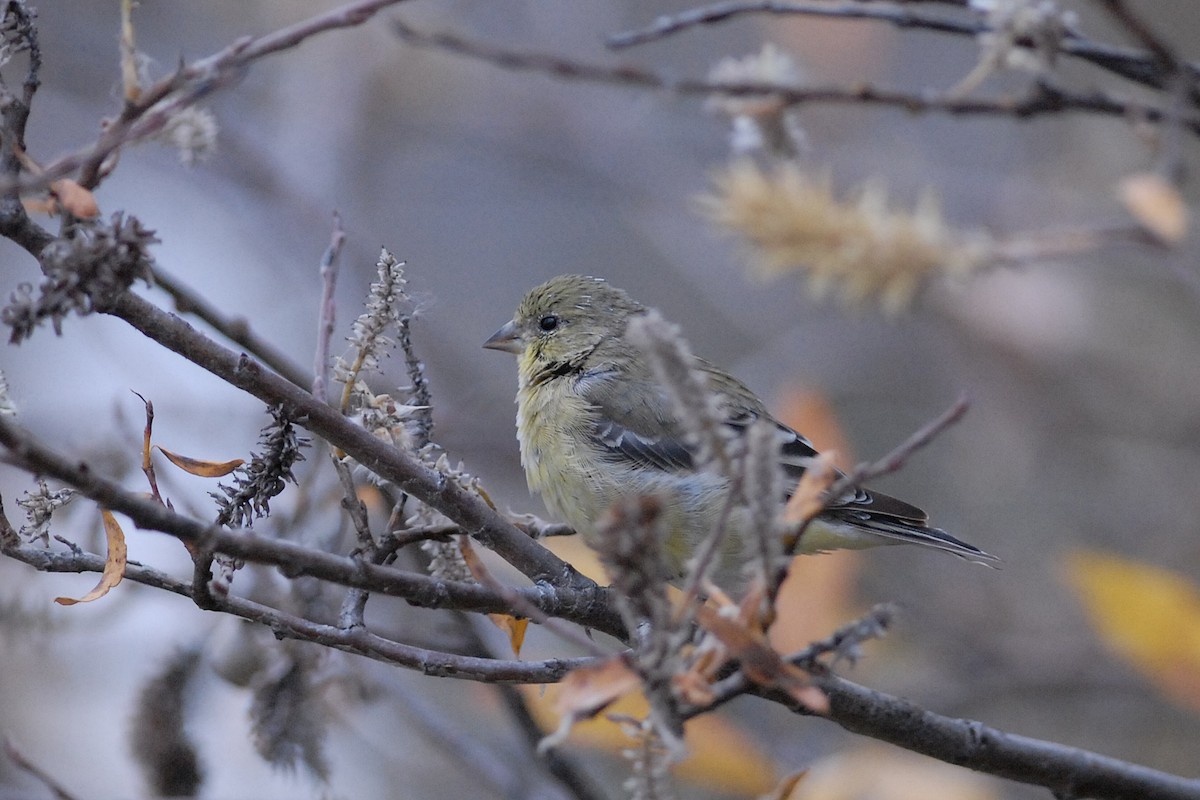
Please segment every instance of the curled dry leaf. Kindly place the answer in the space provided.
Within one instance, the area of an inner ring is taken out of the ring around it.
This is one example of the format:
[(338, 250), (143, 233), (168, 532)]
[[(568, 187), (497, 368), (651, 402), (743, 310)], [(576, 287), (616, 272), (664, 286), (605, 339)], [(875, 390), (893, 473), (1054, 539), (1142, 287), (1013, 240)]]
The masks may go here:
[(741, 620), (732, 618), (709, 606), (701, 606), (697, 613), (697, 620), (701, 626), (710, 632), (727, 648), (730, 658), (737, 660), (744, 675), (757, 685), (782, 689), (812, 713), (824, 715), (830, 710), (827, 696), (809, 680), (807, 674), (786, 660), (771, 647), (762, 630), (754, 630)]
[(54, 599), (56, 603), (66, 606), (95, 600), (105, 595), (122, 580), (127, 560), (127, 549), (123, 532), (112, 513), (106, 509), (101, 509), (107, 544), (107, 553), (105, 565), (101, 578), (95, 587), (83, 597), (76, 599), (61, 596)]
[(1126, 208), (1142, 226), (1167, 244), (1178, 244), (1186, 237), (1189, 221), (1189, 210), (1179, 191), (1160, 175), (1148, 172), (1141, 172), (1124, 178), (1119, 185), (1119, 197)]
[(519, 657), (529, 623), (529, 619), (505, 614), (488, 614), (488, 617), (495, 626), (507, 634), (514, 655)]
[(202, 477), (222, 477), (231, 473), (238, 467), (245, 463), (243, 459), (235, 459), (224, 462), (219, 462), (196, 459), (171, 452), (160, 446), (154, 445), (170, 462), (188, 473)]

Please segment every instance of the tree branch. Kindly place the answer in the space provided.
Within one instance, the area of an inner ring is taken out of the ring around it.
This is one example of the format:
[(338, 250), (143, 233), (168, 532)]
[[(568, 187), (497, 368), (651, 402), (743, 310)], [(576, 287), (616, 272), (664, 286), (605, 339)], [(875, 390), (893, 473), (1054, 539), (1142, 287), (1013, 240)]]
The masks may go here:
[(458, 522), (468, 534), (499, 554), (533, 580), (587, 591), (595, 588), (595, 584), (527, 536), (479, 498), (402, 451), (378, 439), (302, 389), (263, 368), (244, 354), (239, 356), (208, 339), (179, 318), (166, 313), (134, 294), (125, 293), (101, 311), (122, 319), (163, 346), (270, 405), (282, 405), (290, 418), (344, 451), (369, 470)]
[[(950, 763), (1020, 782), (1044, 786), (1065, 798), (1096, 798), (1100, 800), (1197, 800), (1200, 796), (1200, 780), (1188, 779), (1062, 744), (1007, 733), (975, 721), (950, 718), (927, 711), (906, 700), (879, 692), (832, 675), (816, 680), (831, 700), (830, 718), (845, 729)], [(771, 698), (797, 710), (794, 700), (782, 694)]]
[[(394, 641), (369, 632), (364, 628), (348, 629), (320, 623), (236, 596), (214, 596), (211, 610), (266, 625), (276, 637), (309, 642), (440, 677), (448, 677), (492, 683), (557, 683), (568, 671), (596, 662), (594, 657), (521, 661), (468, 656), (427, 649)], [(105, 559), (97, 554), (53, 551), (38, 547), (4, 543), (0, 549), (6, 555), (44, 572), (103, 572)], [(194, 595), (192, 585), (153, 568), (128, 563), (124, 575), (127, 580), (190, 598)]]
[(0, 185), (0, 194), (12, 192), (22, 194), (43, 189), (55, 180), (79, 171), (78, 182), (86, 188), (94, 188), (103, 177), (102, 165), (121, 148), (159, 132), (174, 115), (220, 88), (234, 83), (251, 63), (266, 56), (294, 48), (309, 38), (328, 31), (361, 25), (383, 9), (404, 0), (357, 0), (282, 29), (257, 37), (243, 37), (217, 53), (195, 61), (140, 91), (134, 101), (127, 100), (120, 114), (109, 121), (100, 137), (93, 143), (46, 165), (40, 174), (20, 180), (5, 174), (6, 181)]
[[(504, 596), (477, 584), (451, 582), (332, 554), (286, 541), (267, 538), (244, 530), (234, 531), (185, 517), (149, 499), (127, 491), (92, 471), (86, 463), (74, 462), (50, 450), (6, 418), (0, 416), (0, 442), (11, 452), (11, 460), (26, 470), (63, 481), (106, 508), (128, 515), (139, 527), (167, 533), (190, 545), (192, 551), (208, 554), (221, 553), (252, 562), (278, 566), (288, 577), (306, 575), (346, 586), (361, 588), (401, 598), (416, 606), (500, 613), (507, 613), (512, 606)], [(568, 619), (622, 639), (625, 635), (624, 628), (608, 600), (608, 592), (591, 583), (591, 588), (576, 586), (565, 588), (543, 585), (512, 590), (549, 615)]]
[[(608, 47), (617, 50), (660, 40), (695, 27), (716, 24), (744, 14), (796, 15), (848, 19), (864, 19), (886, 22), (896, 27), (962, 36), (976, 37), (991, 30), (980, 18), (980, 12), (972, 10), (972, 20), (965, 20), (908, 9), (906, 1), (877, 3), (872, 0), (847, 0), (843, 2), (820, 2), (808, 0), (730, 0), (659, 17), (645, 27), (612, 35), (607, 40)], [(1166, 88), (1171, 74), (1155, 55), (1091, 40), (1076, 32), (1068, 32), (1060, 45), (1061, 52), (1129, 80), (1158, 89)], [(1195, 77), (1200, 77), (1200, 64), (1179, 62)], [(1016, 45), (1031, 48), (1033, 41), (1017, 38)], [(943, 4), (965, 7), (965, 3), (953, 2)]]
[[(629, 66), (606, 67), (548, 54), (504, 49), (451, 34), (420, 32), (399, 21), (393, 21), (393, 29), (407, 43), (490, 63), (505, 69), (535, 72), (562, 79), (666, 91), (683, 96), (764, 96), (786, 105), (820, 104), (885, 106), (913, 113), (940, 113), (956, 116), (1002, 116), (1024, 119), (1067, 112), (1140, 119), (1159, 124), (1169, 117), (1163, 108), (1108, 94), (1102, 91), (1074, 92), (1040, 79), (1024, 97), (961, 97), (926, 91), (912, 92), (884, 89), (868, 85), (790, 87), (758, 82), (727, 83), (693, 79), (673, 79), (651, 71)], [(1200, 115), (1179, 116), (1179, 123), (1200, 137)]]

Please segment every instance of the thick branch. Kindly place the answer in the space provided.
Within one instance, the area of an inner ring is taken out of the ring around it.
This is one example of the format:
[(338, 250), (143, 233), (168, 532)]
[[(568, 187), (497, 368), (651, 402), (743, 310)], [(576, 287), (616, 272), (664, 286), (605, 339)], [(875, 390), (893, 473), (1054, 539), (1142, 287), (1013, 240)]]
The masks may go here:
[(138, 296), (127, 293), (102, 311), (119, 317), (155, 341), (270, 405), (282, 405), (290, 418), (347, 453), (366, 468), (461, 524), (465, 531), (536, 581), (587, 590), (596, 585), (523, 533), (482, 500), (404, 452), (380, 440), (285, 379), (267, 371), (244, 355), (238, 356), (204, 336), (176, 316), (164, 312)]
[(155, 285), (172, 297), (176, 311), (182, 314), (193, 314), (234, 343), (240, 346), (297, 386), (307, 389), (312, 383), (312, 377), (302, 368), (268, 341), (256, 334), (245, 317), (229, 317), (204, 297), (173, 277), (156, 268), (153, 275)]
[[(830, 718), (846, 729), (945, 761), (1008, 779), (1048, 787), (1060, 797), (1108, 800), (1197, 800), (1200, 796), (1200, 780), (1191, 780), (1077, 748), (1000, 731), (975, 721), (950, 718), (930, 712), (904, 700), (831, 676), (817, 681), (831, 701)], [(786, 698), (789, 707), (795, 702)]]
[[(380, 637), (361, 628), (350, 630), (323, 624), (238, 597), (214, 597), (213, 611), (228, 614), (265, 625), (278, 637), (310, 642), (415, 670), (431, 676), (450, 677), (494, 683), (557, 683), (569, 670), (594, 663), (594, 658), (552, 659), (541, 661), (518, 661), (461, 655), (426, 649)], [(3, 548), (4, 554), (44, 572), (102, 572), (105, 560), (97, 554), (53, 551), (42, 548), (5, 542)], [(125, 569), (125, 579), (190, 598), (194, 592), (192, 585), (152, 568), (131, 564)]]
[[(206, 554), (221, 553), (253, 562), (279, 566), (287, 576), (306, 575), (344, 585), (396, 596), (418, 606), (502, 613), (511, 613), (511, 604), (500, 594), (477, 584), (450, 582), (304, 547), (295, 543), (263, 537), (244, 530), (236, 531), (190, 519), (138, 494), (132, 493), (90, 470), (87, 464), (73, 462), (45, 447), (7, 419), (0, 416), (0, 443), (9, 449), (13, 460), (24, 469), (61, 480), (105, 507), (129, 516), (139, 527), (166, 532)], [(512, 590), (547, 614), (562, 617), (622, 638), (625, 630), (608, 602), (606, 589), (580, 587), (560, 588), (544, 585)]]

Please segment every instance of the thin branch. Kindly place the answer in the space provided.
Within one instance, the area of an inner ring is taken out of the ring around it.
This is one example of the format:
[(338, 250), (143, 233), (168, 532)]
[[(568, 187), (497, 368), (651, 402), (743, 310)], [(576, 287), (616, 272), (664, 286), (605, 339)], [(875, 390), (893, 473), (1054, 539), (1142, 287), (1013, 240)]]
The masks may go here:
[[(359, 628), (351, 630), (323, 624), (236, 596), (214, 597), (213, 610), (268, 626), (276, 637), (310, 642), (418, 671), (428, 675), (489, 682), (542, 683), (555, 682), (572, 669), (594, 663), (593, 658), (551, 659), (540, 661), (519, 661), (465, 656), (422, 648), (390, 640)], [(103, 572), (105, 559), (96, 553), (53, 551), (31, 545), (4, 545), (4, 554), (44, 572)], [(126, 568), (125, 580), (167, 591), (190, 599), (194, 593), (192, 585), (153, 568), (129, 563)]]
[[(748, 14), (800, 15), (848, 19), (865, 19), (886, 22), (899, 28), (974, 37), (991, 31), (975, 11), (971, 21), (909, 9), (910, 2), (874, 2), (870, 0), (847, 0), (843, 2), (819, 2), (811, 0), (729, 0), (659, 17), (645, 27), (612, 35), (607, 40), (608, 47), (617, 50), (660, 40), (695, 27), (722, 23), (733, 17)], [(1060, 46), (1061, 53), (1087, 62), (1126, 79), (1159, 89), (1166, 88), (1170, 76), (1155, 55), (1090, 40), (1076, 32), (1068, 32)], [(1179, 62), (1192, 76), (1200, 76), (1200, 64)], [(1023, 47), (1033, 47), (1033, 41), (1017, 38), (1016, 45)], [(966, 7), (964, 1), (942, 4)]]
[[(307, 575), (349, 587), (356, 587), (402, 598), (416, 606), (507, 613), (511, 605), (502, 597), (480, 585), (446, 581), (323, 552), (287, 541), (263, 537), (244, 530), (235, 531), (189, 518), (121, 487), (92, 471), (87, 464), (60, 456), (7, 419), (0, 417), (0, 443), (9, 449), (11, 462), (29, 471), (61, 480), (108, 509), (128, 516), (140, 527), (167, 533), (188, 544), (194, 553), (209, 554), (220, 553), (250, 562), (279, 566), (287, 576)], [(544, 585), (512, 590), (522, 594), (544, 612), (623, 638), (625, 630), (608, 601), (608, 592), (595, 586), (560, 588)]]
[(10, 761), (21, 770), (31, 775), (44, 785), (57, 800), (76, 800), (76, 796), (72, 794), (64, 787), (55, 778), (32, 762), (16, 745), (11, 737), (5, 735), (4, 742), (4, 752)]
[(86, 188), (94, 188), (103, 177), (103, 166), (123, 147), (157, 133), (177, 113), (217, 90), (235, 82), (254, 61), (295, 47), (312, 37), (329, 31), (361, 25), (383, 9), (399, 3), (404, 0), (359, 0), (314, 16), (290, 26), (258, 37), (244, 37), (218, 52), (182, 67), (174, 73), (141, 90), (135, 102), (127, 101), (119, 115), (108, 121), (104, 131), (96, 141), (47, 165), (42, 173), (20, 181), (12, 180), (0, 186), (0, 193), (15, 191), (23, 193), (44, 189), (53, 181), (79, 171), (78, 182)]
[[(950, 763), (1019, 782), (1048, 787), (1059, 797), (1104, 800), (1199, 800), (1200, 780), (1188, 779), (1078, 748), (1001, 731), (979, 722), (942, 716), (926, 710), (906, 700), (878, 692), (835, 676), (816, 679), (831, 701), (830, 719), (848, 730)], [(781, 693), (762, 692), (799, 712), (793, 700)]]
[(153, 271), (154, 284), (172, 297), (176, 311), (182, 314), (193, 314), (230, 341), (238, 345), (291, 382), (302, 388), (308, 388), (313, 380), (302, 368), (276, 347), (253, 331), (248, 320), (243, 317), (228, 316), (203, 296), (156, 266)]
[(893, 473), (902, 468), (913, 454), (928, 445), (939, 435), (962, 418), (970, 406), (969, 397), (964, 394), (947, 410), (915, 432), (907, 439), (883, 457), (873, 462), (863, 462), (833, 484), (827, 493), (827, 497), (835, 500), (851, 489), (874, 478)]
[[(399, 21), (393, 21), (393, 28), (404, 41), (415, 46), (442, 50), (456, 55), (486, 62), (505, 69), (535, 72), (557, 78), (636, 88), (668, 91), (681, 96), (767, 96), (785, 105), (820, 104), (843, 105), (871, 105), (896, 108), (912, 113), (942, 113), (954, 116), (1003, 116), (1023, 119), (1068, 112), (1137, 119), (1159, 124), (1168, 116), (1163, 108), (1112, 95), (1102, 91), (1074, 92), (1039, 79), (1025, 96), (961, 97), (925, 91), (910, 92), (878, 88), (870, 85), (789, 87), (759, 82), (724, 83), (693, 79), (673, 79), (651, 71), (629, 66), (607, 67), (542, 53), (506, 49), (445, 33), (430, 34), (418, 31)], [(1190, 114), (1179, 121), (1194, 134), (1200, 137), (1200, 116)]]

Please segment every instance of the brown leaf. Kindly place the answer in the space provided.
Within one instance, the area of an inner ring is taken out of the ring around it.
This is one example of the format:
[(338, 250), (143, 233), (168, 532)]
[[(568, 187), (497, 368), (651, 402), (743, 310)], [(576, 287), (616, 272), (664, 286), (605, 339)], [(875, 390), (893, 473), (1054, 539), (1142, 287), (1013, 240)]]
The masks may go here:
[(64, 210), (81, 219), (91, 219), (97, 217), (100, 213), (97, 202), (92, 192), (86, 189), (76, 182), (70, 179), (61, 179), (50, 183), (50, 191), (58, 200)]
[(86, 595), (77, 599), (61, 596), (54, 599), (56, 603), (66, 606), (95, 600), (105, 595), (122, 580), (127, 560), (127, 549), (123, 532), (112, 513), (102, 507), (101, 511), (107, 542), (107, 554), (105, 566), (101, 578), (95, 587)]
[(227, 475), (244, 463), (244, 459), (235, 459), (224, 462), (220, 462), (201, 460), (173, 453), (158, 445), (154, 445), (165, 457), (182, 470), (197, 476), (213, 478)]
[(818, 714), (827, 714), (829, 709), (828, 699), (820, 689), (812, 685), (806, 673), (787, 661), (771, 647), (764, 634), (750, 629), (743, 622), (730, 618), (708, 606), (700, 606), (697, 612), (697, 622), (714, 635), (728, 648), (730, 657), (738, 661), (744, 675), (758, 685), (781, 689), (812, 712)]
[(1120, 182), (1118, 191), (1121, 202), (1140, 224), (1167, 244), (1177, 244), (1186, 236), (1189, 223), (1189, 213), (1188, 208), (1179, 191), (1160, 175), (1148, 171), (1128, 176)]
[(595, 665), (582, 667), (569, 672), (561, 682), (554, 709), (562, 716), (583, 717), (594, 715), (619, 698), (640, 688), (640, 678), (620, 655), (615, 655)]

